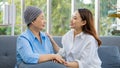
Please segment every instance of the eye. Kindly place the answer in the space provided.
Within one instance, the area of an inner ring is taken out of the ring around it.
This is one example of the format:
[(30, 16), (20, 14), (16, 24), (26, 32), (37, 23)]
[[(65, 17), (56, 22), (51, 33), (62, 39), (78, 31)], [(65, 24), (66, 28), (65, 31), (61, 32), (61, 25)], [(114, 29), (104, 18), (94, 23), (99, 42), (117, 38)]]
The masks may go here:
[(42, 16), (39, 18), (42, 20), (45, 18)]
[(78, 19), (76, 18), (78, 17), (73, 17), (74, 20)]
[(45, 18), (41, 17), (42, 20)]

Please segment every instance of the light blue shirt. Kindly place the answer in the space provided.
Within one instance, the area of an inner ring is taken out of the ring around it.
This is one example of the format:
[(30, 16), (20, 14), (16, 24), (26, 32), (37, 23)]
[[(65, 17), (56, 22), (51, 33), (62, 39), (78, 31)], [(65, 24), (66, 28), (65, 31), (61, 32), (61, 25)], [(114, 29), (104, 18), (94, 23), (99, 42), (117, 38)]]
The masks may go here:
[(46, 34), (42, 32), (40, 32), (40, 36), (42, 41), (42, 43), (39, 41), (31, 31), (30, 29), (27, 29), (25, 32), (20, 35), (17, 39), (17, 61), (18, 65), (20, 62), (31, 63), (38, 63), (38, 62), (40, 55), (45, 54), (53, 54), (54, 52), (51, 41), (50, 40)]

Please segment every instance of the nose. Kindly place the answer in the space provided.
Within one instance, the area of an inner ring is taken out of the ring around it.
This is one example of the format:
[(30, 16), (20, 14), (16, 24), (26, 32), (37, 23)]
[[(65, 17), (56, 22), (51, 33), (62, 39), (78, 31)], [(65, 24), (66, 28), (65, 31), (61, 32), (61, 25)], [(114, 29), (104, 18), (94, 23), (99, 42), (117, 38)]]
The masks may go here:
[(46, 23), (47, 22), (44, 18), (44, 23)]
[(73, 19), (71, 19), (70, 23), (74, 22), (73, 21)]

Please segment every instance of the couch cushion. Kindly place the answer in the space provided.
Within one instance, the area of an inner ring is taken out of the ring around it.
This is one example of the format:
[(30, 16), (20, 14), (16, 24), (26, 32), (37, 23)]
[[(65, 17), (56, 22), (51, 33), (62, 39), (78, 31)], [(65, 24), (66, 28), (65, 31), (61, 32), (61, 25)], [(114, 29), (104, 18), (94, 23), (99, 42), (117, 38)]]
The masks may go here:
[(14, 67), (16, 63), (16, 38), (18, 37), (12, 36), (0, 36), (0, 68), (14, 68)]
[(102, 62), (102, 68), (120, 68), (120, 55), (119, 50), (117, 46), (102, 46), (98, 49), (98, 53), (100, 58)]
[(47, 61), (49, 62), (45, 62), (38, 64), (29, 64), (21, 63), (19, 66), (19, 68), (67, 68), (63, 65), (58, 63), (51, 62), (53, 61)]

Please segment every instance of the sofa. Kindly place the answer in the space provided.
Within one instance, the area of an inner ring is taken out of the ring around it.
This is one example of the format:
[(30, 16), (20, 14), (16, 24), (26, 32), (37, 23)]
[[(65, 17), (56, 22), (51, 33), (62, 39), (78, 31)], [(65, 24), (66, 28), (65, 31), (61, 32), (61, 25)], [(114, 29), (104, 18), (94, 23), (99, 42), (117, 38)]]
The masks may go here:
[[(99, 38), (102, 40), (102, 45), (99, 47), (98, 52), (100, 58), (102, 62), (102, 68), (120, 68), (120, 36), (103, 36)], [(14, 67), (16, 63), (16, 40), (18, 36), (2, 36), (1, 34), (0, 39), (0, 68), (14, 68)], [(63, 68), (64, 66), (60, 64), (51, 62), (52, 61), (47, 61), (49, 62), (45, 62), (40, 64), (28, 64), (22, 63), (20, 66), (20, 68)], [(60, 47), (62, 47), (61, 42), (61, 36), (55, 36), (53, 37), (54, 39)]]

